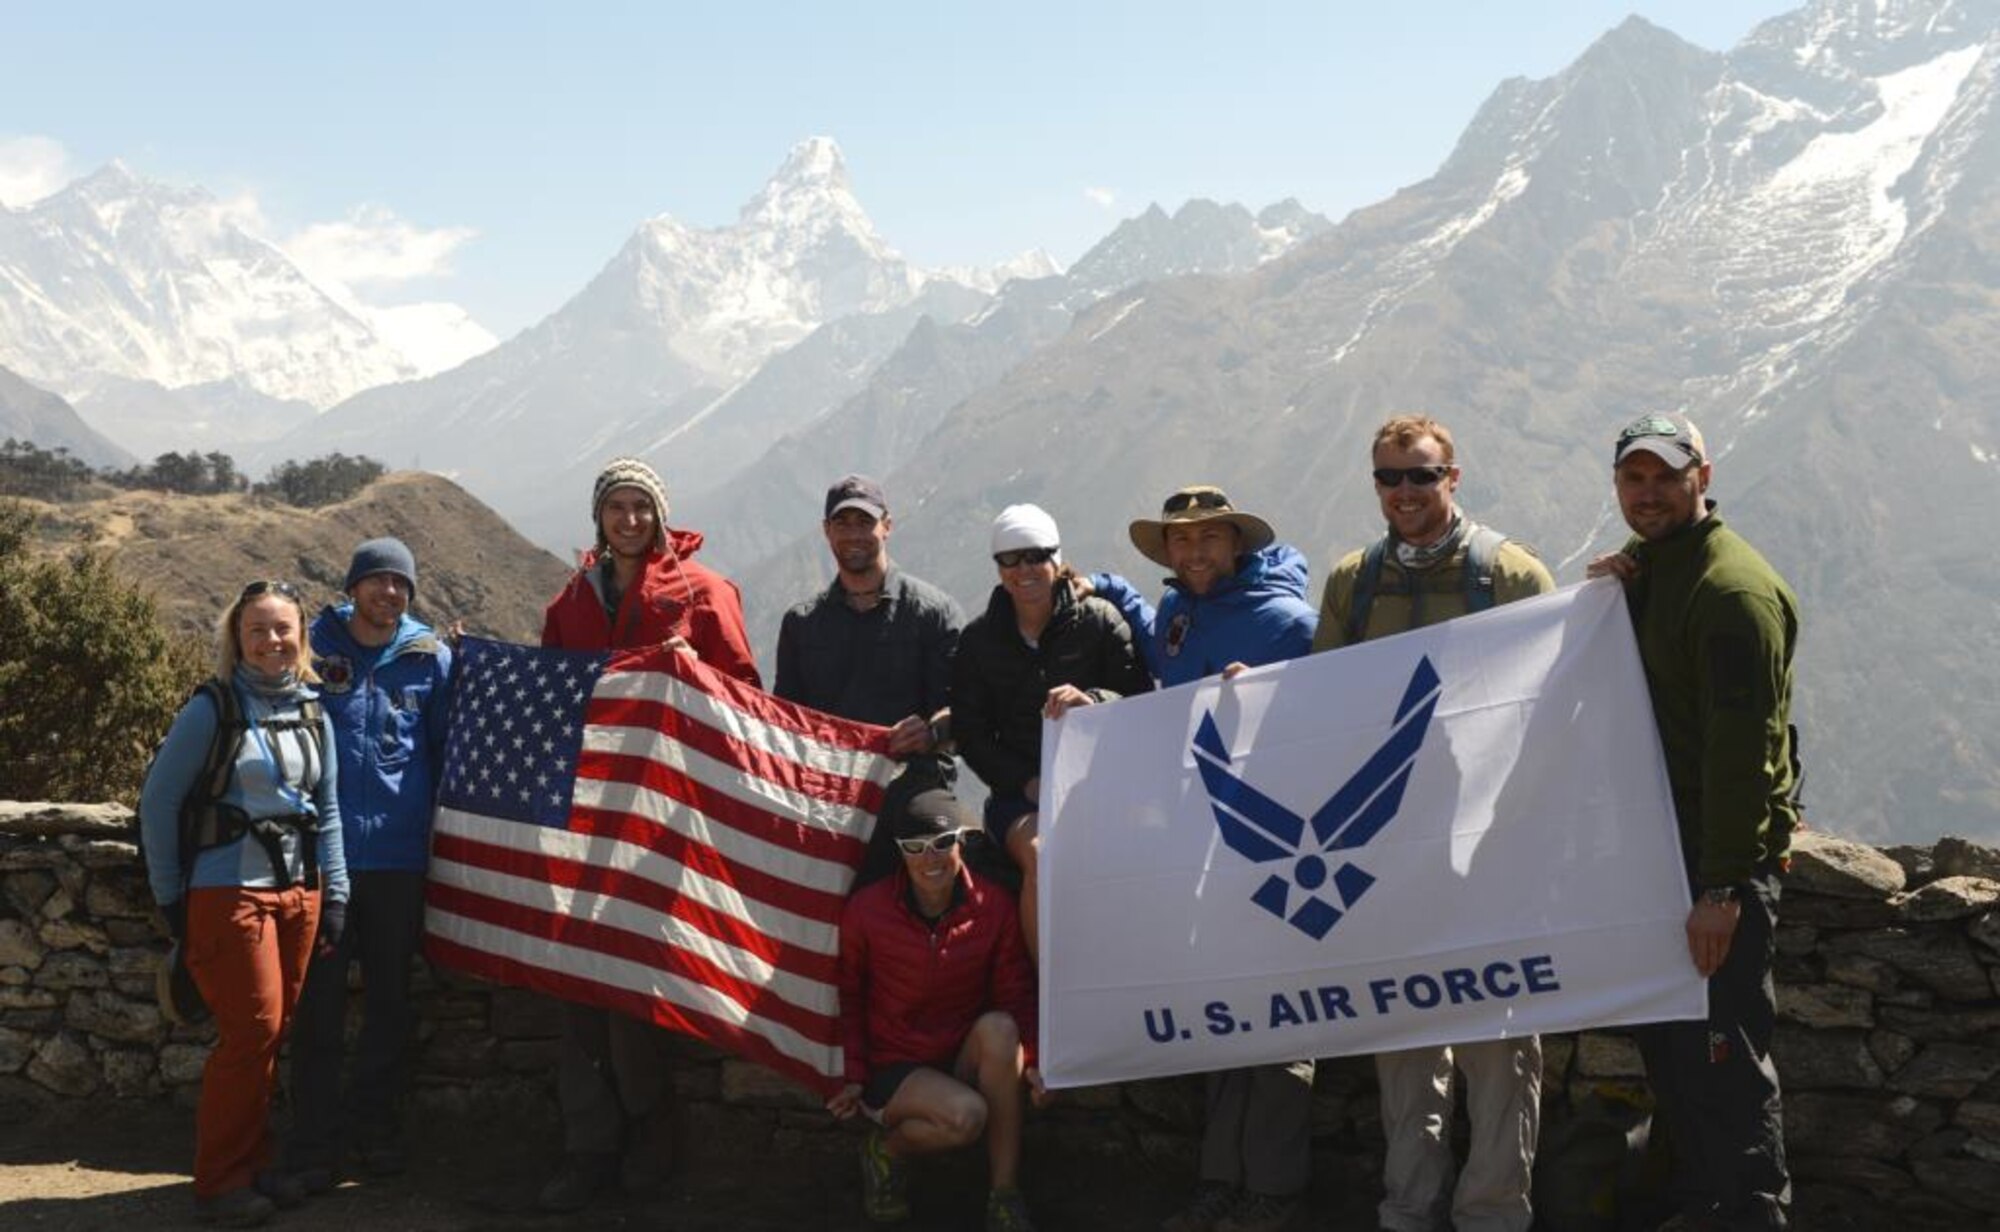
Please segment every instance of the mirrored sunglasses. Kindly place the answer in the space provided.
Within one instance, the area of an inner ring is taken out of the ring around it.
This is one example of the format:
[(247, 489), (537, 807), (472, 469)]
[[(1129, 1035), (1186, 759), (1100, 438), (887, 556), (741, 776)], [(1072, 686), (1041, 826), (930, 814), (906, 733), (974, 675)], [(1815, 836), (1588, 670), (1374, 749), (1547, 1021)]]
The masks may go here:
[(1451, 469), (1450, 465), (1428, 465), (1408, 467), (1377, 467), (1371, 472), (1375, 483), (1386, 488), (1394, 488), (1400, 486), (1406, 481), (1420, 487), (1434, 486), (1449, 474)]
[(275, 594), (297, 602), (300, 598), (299, 591), (290, 583), (277, 580), (258, 580), (247, 584), (239, 594), (239, 602), (249, 600), (265, 594)]
[(1057, 549), (1039, 547), (997, 552), (992, 558), (1001, 569), (1010, 569), (1024, 564), (1031, 565), (1040, 565), (1048, 562), (1056, 556)]
[(898, 839), (895, 843), (903, 853), (909, 855), (922, 855), (928, 852), (946, 853), (966, 841), (973, 832), (964, 830), (951, 830), (933, 836)]

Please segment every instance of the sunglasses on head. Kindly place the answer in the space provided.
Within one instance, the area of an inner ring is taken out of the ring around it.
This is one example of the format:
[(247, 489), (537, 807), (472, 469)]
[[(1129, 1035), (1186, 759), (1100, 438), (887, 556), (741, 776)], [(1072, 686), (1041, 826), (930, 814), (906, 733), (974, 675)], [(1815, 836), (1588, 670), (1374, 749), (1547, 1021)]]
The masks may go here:
[(1230, 508), (1229, 499), (1224, 492), (1210, 489), (1175, 493), (1167, 498), (1163, 505), (1163, 513), (1170, 514), (1183, 512), (1191, 508), (1197, 508), (1214, 510)]
[(1424, 487), (1434, 486), (1449, 474), (1452, 468), (1448, 465), (1426, 465), (1409, 467), (1377, 467), (1372, 472), (1374, 482), (1383, 487), (1394, 488), (1407, 481), (1417, 486)]
[(1056, 556), (1057, 548), (1037, 547), (998, 552), (994, 554), (993, 559), (1000, 568), (1009, 569), (1023, 564), (1040, 565), (1048, 562)]
[(965, 841), (969, 831), (951, 830), (931, 836), (897, 839), (896, 844), (903, 853), (909, 855), (921, 855), (932, 852), (941, 853), (948, 852)]
[(239, 594), (239, 603), (266, 594), (276, 594), (287, 599), (297, 601), (300, 597), (298, 590), (291, 583), (275, 580), (258, 580), (247, 584)]

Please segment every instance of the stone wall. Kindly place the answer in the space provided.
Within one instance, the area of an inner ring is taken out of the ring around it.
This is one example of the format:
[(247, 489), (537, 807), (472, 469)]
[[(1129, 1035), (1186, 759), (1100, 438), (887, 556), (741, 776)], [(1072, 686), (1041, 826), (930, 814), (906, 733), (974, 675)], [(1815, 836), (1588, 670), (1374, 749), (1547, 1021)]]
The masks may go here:
[[(1781, 911), (1777, 1056), (1786, 1089), (1788, 1145), (1803, 1207), (1837, 1211), (1852, 1203), (1893, 1214), (1908, 1226), (1959, 1226), (2000, 1213), (2000, 855), (1958, 840), (1885, 851), (1824, 836), (1802, 835)], [(66, 1099), (192, 1099), (212, 1034), (165, 1023), (153, 1002), (153, 969), (165, 945), (130, 838), (130, 813), (120, 807), (0, 803), (0, 1110), (30, 1109)], [(439, 1114), (502, 1103), (551, 1106), (559, 1012), (548, 999), (424, 969), (418, 975), (422, 1004), (417, 1100)], [(1601, 1191), (1542, 1194), (1544, 1212), (1601, 1201), (1631, 1162), (1624, 1132), (1644, 1118), (1643, 1073), (1635, 1047), (1617, 1032), (1546, 1038), (1544, 1160), (1567, 1159), (1567, 1183)], [(691, 1139), (757, 1151), (844, 1150), (852, 1147), (806, 1092), (766, 1071), (688, 1042), (677, 1077)], [(1200, 1115), (1200, 1082), (1186, 1078), (1071, 1092), (1036, 1120), (1032, 1133), (1063, 1150), (1192, 1160)], [(1378, 1175), (1381, 1149), (1371, 1065), (1361, 1057), (1321, 1064), (1314, 1130), (1322, 1168)]]

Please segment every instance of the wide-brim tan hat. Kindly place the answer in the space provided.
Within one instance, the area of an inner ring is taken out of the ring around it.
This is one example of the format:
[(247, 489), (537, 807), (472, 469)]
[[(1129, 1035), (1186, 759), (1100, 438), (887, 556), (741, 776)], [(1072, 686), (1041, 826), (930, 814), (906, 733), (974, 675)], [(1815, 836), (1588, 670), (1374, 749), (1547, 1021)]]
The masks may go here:
[(1222, 489), (1209, 485), (1194, 485), (1177, 490), (1163, 502), (1162, 517), (1157, 520), (1139, 519), (1130, 523), (1129, 534), (1134, 547), (1149, 560), (1171, 569), (1165, 548), (1165, 531), (1168, 526), (1223, 521), (1237, 528), (1241, 537), (1240, 554), (1259, 551), (1275, 541), (1275, 531), (1260, 517), (1235, 509)]

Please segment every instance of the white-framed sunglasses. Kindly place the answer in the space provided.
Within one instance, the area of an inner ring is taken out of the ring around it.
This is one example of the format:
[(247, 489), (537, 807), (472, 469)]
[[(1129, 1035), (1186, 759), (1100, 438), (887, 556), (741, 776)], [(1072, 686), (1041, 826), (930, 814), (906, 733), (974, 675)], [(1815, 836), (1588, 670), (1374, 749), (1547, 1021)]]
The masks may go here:
[(944, 853), (967, 841), (973, 830), (951, 830), (931, 836), (897, 839), (896, 844), (903, 853), (909, 855), (920, 855), (930, 852)]

